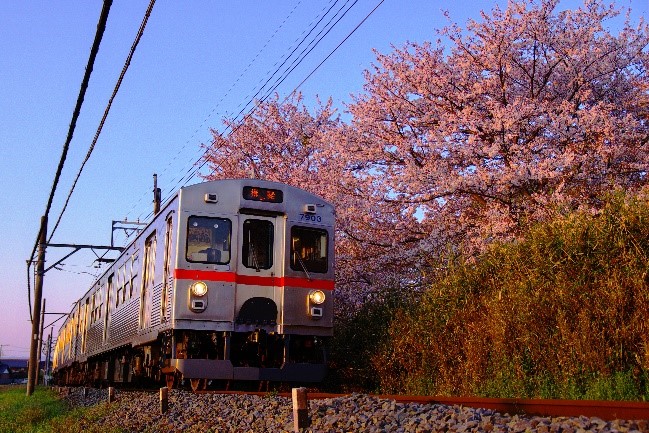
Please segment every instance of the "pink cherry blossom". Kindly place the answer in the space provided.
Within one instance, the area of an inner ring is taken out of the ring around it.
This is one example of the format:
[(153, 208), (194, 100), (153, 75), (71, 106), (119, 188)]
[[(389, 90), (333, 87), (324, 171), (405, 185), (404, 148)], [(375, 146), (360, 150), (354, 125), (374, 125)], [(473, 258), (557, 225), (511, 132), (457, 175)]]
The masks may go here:
[(262, 103), (242, 122), (224, 121), (233, 131), (223, 137), (215, 132), (206, 159), (212, 171), (209, 178), (252, 177), (280, 181), (315, 192), (337, 205), (337, 278), (342, 295), (353, 305), (360, 304), (387, 280), (415, 285), (429, 274), (426, 265), (449, 250), (477, 253), (491, 241), (516, 239), (528, 223), (551, 218), (554, 212), (578, 208), (597, 210), (602, 194), (617, 188), (633, 190), (648, 184), (649, 150), (649, 27), (642, 20), (634, 26), (627, 17), (617, 35), (610, 32), (606, 26), (621, 13), (614, 6), (588, 0), (579, 9), (559, 12), (557, 1), (511, 1), (504, 11), (497, 7), (463, 27), (453, 23), (439, 31), (437, 42), (410, 43), (387, 54), (377, 53), (377, 62), (367, 74), (364, 88), (348, 106), (351, 122), (341, 122), (330, 102), (318, 104), (310, 113), (299, 96), (281, 104), (278, 98)]

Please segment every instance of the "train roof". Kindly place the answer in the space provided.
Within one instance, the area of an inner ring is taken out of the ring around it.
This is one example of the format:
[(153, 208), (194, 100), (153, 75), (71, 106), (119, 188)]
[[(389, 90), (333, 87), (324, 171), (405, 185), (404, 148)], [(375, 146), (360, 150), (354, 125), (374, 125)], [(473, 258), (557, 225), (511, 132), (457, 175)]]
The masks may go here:
[[(280, 191), (284, 195), (292, 198), (289, 200), (268, 201), (264, 198), (264, 206), (271, 210), (284, 213), (294, 212), (300, 209), (304, 204), (309, 203), (317, 204), (318, 207), (327, 207), (333, 213), (334, 205), (319, 196), (302, 189), (282, 183), (255, 179), (226, 179), (200, 183), (181, 188), (179, 194), (182, 208), (203, 207), (208, 200), (207, 193), (214, 199), (208, 202), (216, 205), (223, 210), (236, 211), (250, 207), (255, 207), (250, 197), (245, 197), (245, 188), (256, 188), (267, 191)], [(191, 193), (191, 197), (187, 197), (187, 193)]]

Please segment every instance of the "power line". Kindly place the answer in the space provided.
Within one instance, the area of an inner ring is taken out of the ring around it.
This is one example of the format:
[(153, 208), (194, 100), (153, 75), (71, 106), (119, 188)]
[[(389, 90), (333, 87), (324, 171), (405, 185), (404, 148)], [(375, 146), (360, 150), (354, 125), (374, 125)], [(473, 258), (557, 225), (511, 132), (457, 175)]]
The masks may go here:
[[(205, 124), (212, 116), (216, 110), (225, 99), (232, 91), (246, 73), (259, 57), (262, 52), (264, 51), (300, 5), (303, 1), (297, 1), (299, 2), (295, 5), (284, 19), (253, 57), (248, 64), (218, 101), (203, 121), (196, 128), (192, 134), (160, 173), (162, 175), (168, 171), (172, 164), (186, 148), (194, 137)], [(128, 216), (138, 207), (143, 200), (147, 197), (148, 193), (143, 193), (127, 213)], [(169, 183), (173, 183), (175, 179), (175, 176)]]
[[(312, 20), (277, 62), (266, 72), (266, 76), (260, 80), (252, 90), (257, 92), (251, 97), (248, 94), (244, 99), (247, 103), (241, 102), (237, 108), (244, 106), (236, 117), (240, 116), (243, 111), (249, 106), (264, 88), (282, 69), (318, 26), (323, 22), (326, 17), (340, 0), (330, 0), (329, 4), (323, 7), (316, 17)], [(199, 163), (203, 155), (197, 159), (192, 158), (191, 167), (187, 169), (183, 175), (174, 183), (175, 178), (168, 183), (173, 185), (170, 189), (165, 200), (172, 196), (179, 187), (185, 184), (193, 177), (192, 171), (195, 165)], [(151, 216), (151, 211), (145, 217), (142, 212), (137, 218), (145, 220)], [(142, 195), (138, 201), (133, 207), (129, 213), (142, 201), (145, 195)], [(332, 22), (331, 18), (324, 28)], [(313, 39), (309, 42), (309, 46), (313, 43)], [(218, 105), (224, 98), (219, 99)], [(334, 17), (338, 15), (339, 9)], [(259, 51), (255, 57), (258, 57)], [(212, 112), (216, 111), (213, 108)], [(300, 53), (303, 54), (305, 50)], [(351, 0), (347, 0), (347, 3)], [(231, 86), (231, 89), (235, 86)]]
[[(239, 117), (255, 99), (266, 86), (277, 74), (283, 67), (297, 50), (306, 40), (338, 2), (340, 0), (336, 0), (329, 8), (327, 11), (309, 31), (306, 36), (304, 36), (300, 42), (291, 52), (287, 58), (283, 60), (281, 64), (273, 72), (266, 80), (259, 90), (250, 98), (248, 98), (248, 94), (245, 99), (249, 99), (245, 106), (241, 109), (235, 118)], [(304, 53), (313, 42), (317, 36), (321, 34), (323, 30), (320, 30), (304, 49), (298, 55), (298, 59), (302, 56), (300, 63), (306, 56)], [(326, 28), (340, 12), (350, 0), (345, 3), (324, 26)], [(296, 62), (295, 58), (291, 64), (292, 65)]]
[[(269, 70), (266, 74), (266, 78), (261, 80), (256, 87), (257, 91), (252, 97), (246, 97), (247, 103), (238, 105), (243, 107), (235, 117), (245, 119), (254, 108), (250, 109), (247, 114), (243, 114), (257, 96), (262, 95), (255, 106), (265, 101), (288, 77), (305, 59), (313, 50), (347, 14), (356, 4), (357, 0), (340, 15), (351, 0), (347, 0), (345, 4), (339, 8), (320, 31), (313, 36), (295, 58), (293, 56), (336, 5), (338, 0), (323, 8), (319, 16), (314, 20), (289, 49), (289, 53), (284, 55), (275, 65), (280, 64), (273, 71)], [(346, 36), (293, 90), (289, 95), (293, 94), (356, 32), (385, 0), (381, 0)], [(207, 163), (203, 159), (209, 150), (207, 148), (185, 173), (181, 178), (177, 180), (167, 194), (166, 201), (172, 197), (180, 186), (184, 185), (196, 176), (200, 170)], [(254, 62), (270, 41), (291, 15), (295, 9), (294, 7), (278, 28), (248, 64), (244, 70), (230, 87), (225, 95), (219, 99), (217, 105), (200, 125), (204, 125), (227, 95), (234, 89), (241, 78)], [(142, 202), (144, 195), (133, 206), (129, 212), (130, 213)], [(138, 219), (147, 220), (151, 215), (151, 211), (145, 216), (140, 215)], [(198, 132), (199, 127), (193, 132), (192, 137)], [(183, 150), (191, 140), (191, 138), (183, 146)], [(275, 80), (268, 89), (267, 87), (275, 77)], [(219, 134), (225, 134), (228, 127)], [(170, 162), (165, 169), (167, 171), (172, 162)], [(237, 128), (229, 132), (234, 132)], [(326, 12), (322, 14), (326, 8)]]
[(93, 151), (100, 135), (109, 112), (112, 106), (113, 101), (118, 92), (124, 77), (129, 67), (135, 51), (140, 41), (156, 0), (150, 0), (150, 2), (129, 53), (105, 110), (93, 140), (89, 148), (85, 158), (81, 165), (73, 183), (57, 220), (48, 240), (50, 242), (62, 219), (64, 213), (68, 205), (74, 190), (83, 170)]
[(385, 0), (380, 0), (379, 2), (351, 32), (326, 56), (294, 89), (284, 100), (284, 102), (292, 95), (314, 74), (344, 43), (353, 35), (378, 8), (382, 5)]
[(110, 9), (112, 4), (112, 0), (104, 0), (103, 6), (97, 26), (95, 37), (90, 54), (75, 107), (70, 124), (67, 137), (62, 152), (50, 193), (44, 214), (45, 218), (41, 220), (41, 223), (30, 258), (27, 262), (28, 290), (28, 299), (30, 315), (30, 321), (33, 321), (31, 306), (31, 291), (29, 273), (29, 268), (34, 258), (41, 233), (46, 229), (42, 221), (46, 221), (50, 211), (57, 186), (59, 181), (76, 125), (85, 96), (94, 64), (105, 29)]
[[(356, 4), (358, 0), (354, 1), (351, 6), (344, 11), (340, 17), (338, 16), (351, 0), (347, 0), (329, 20), (325, 25), (308, 43), (306, 47), (298, 55), (284, 72), (281, 72), (280, 77), (276, 79), (271, 88), (265, 91), (263, 95), (242, 119), (245, 119), (259, 104), (264, 102), (272, 93), (304, 60), (312, 51), (331, 31), (340, 21)], [(311, 28), (298, 44), (294, 47), (290, 53), (272, 73), (266, 80), (259, 90), (253, 95), (235, 117), (235, 119), (242, 115), (247, 108), (270, 82), (282, 69), (298, 49), (306, 40), (338, 2), (338, 0), (336, 0)], [(195, 177), (199, 170), (205, 165), (206, 161), (201, 162), (209, 150), (208, 147), (172, 188), (167, 198), (170, 198), (180, 186), (185, 184)], [(150, 211), (143, 219), (147, 219), (152, 215)], [(220, 133), (221, 136), (226, 132), (224, 131)], [(330, 53), (328, 58), (334, 53)], [(229, 132), (234, 132), (237, 128)], [(360, 25), (353, 30), (355, 31)], [(345, 39), (349, 38), (349, 34)], [(362, 22), (368, 18), (366, 17)]]
[[(284, 100), (284, 102), (292, 95), (293, 95), (302, 84), (315, 73), (316, 70), (340, 48), (351, 36), (378, 8), (385, 0), (381, 0), (351, 32), (326, 56), (324, 60), (319, 63), (309, 74)], [(314, 46), (302, 57), (298, 63), (285, 73), (284, 77), (269, 90), (242, 119), (239, 124), (240, 125), (245, 119), (259, 104), (264, 102), (269, 96), (288, 76), (304, 59), (315, 47)], [(204, 158), (210, 149), (206, 149), (196, 163), (197, 167), (193, 169), (190, 175), (185, 182), (189, 182), (207, 162), (207, 160), (205, 160), (199, 165), (200, 160)], [(357, 2), (356, 0), (331, 27), (327, 31), (316, 43), (316, 46), (351, 9)], [(240, 126), (237, 126), (229, 132), (231, 133), (235, 132)], [(238, 117), (243, 111), (243, 110), (236, 116)], [(219, 135), (223, 136), (223, 132)]]

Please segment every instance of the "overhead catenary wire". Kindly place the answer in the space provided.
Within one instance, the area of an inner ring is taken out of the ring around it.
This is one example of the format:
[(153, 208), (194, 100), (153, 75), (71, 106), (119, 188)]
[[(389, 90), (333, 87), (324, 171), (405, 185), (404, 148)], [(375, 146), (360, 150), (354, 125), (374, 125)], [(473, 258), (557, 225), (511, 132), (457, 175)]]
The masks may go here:
[[(63, 168), (74, 132), (81, 108), (93, 69), (95, 60), (104, 34), (109, 13), (112, 4), (112, 0), (104, 0), (97, 26), (95, 37), (92, 46), (77, 100), (69, 127), (67, 137), (63, 147), (62, 152), (46, 206), (44, 214), (45, 218), (40, 221), (47, 221), (57, 187)], [(27, 261), (27, 286), (30, 321), (33, 321), (31, 301), (30, 272), (30, 267), (33, 261), (38, 245), (38, 241), (46, 227), (41, 223), (30, 258)]]
[(380, 0), (379, 2), (361, 21), (327, 56), (303, 79), (283, 101), (283, 103), (287, 101), (291, 96), (295, 94), (300, 87), (331, 57), (366, 21), (384, 2), (386, 0)]
[[(327, 11), (309, 31), (307, 35), (302, 40), (290, 53), (288, 57), (281, 63), (265, 81), (263, 85), (259, 88), (255, 94), (251, 96), (247, 95), (245, 98), (247, 101), (245, 105), (234, 118), (237, 118), (245, 111), (248, 106), (254, 102), (257, 97), (277, 74), (278, 74), (293, 55), (301, 46), (311, 34), (330, 12), (338, 2), (338, 0), (329, 7)], [(307, 55), (312, 51), (307, 49), (312, 45), (314, 41), (332, 22), (336, 18), (340, 12), (351, 0), (347, 0), (345, 4), (339, 8), (334, 15), (316, 35), (308, 43), (306, 47), (298, 54), (297, 58), (293, 60), (289, 68), (297, 61), (301, 63)], [(327, 34), (339, 20), (327, 30), (326, 34)], [(316, 46), (322, 39), (321, 37), (316, 43)], [(266, 91), (266, 95), (274, 89), (269, 90)], [(286, 71), (281, 73), (285, 74)], [(358, 1), (356, 0), (354, 4)]]
[[(270, 88), (266, 90), (262, 97), (256, 100), (255, 105), (241, 118), (240, 125), (246, 117), (248, 117), (257, 106), (265, 101), (285, 80), (304, 60), (313, 50), (331, 31), (340, 21), (356, 4), (356, 0), (338, 17), (340, 13), (351, 0), (348, 0), (334, 15), (327, 23), (324, 28), (320, 30), (308, 44), (292, 62), (286, 70), (280, 73), (282, 68), (290, 59), (292, 55), (307, 38), (312, 33), (314, 28), (322, 21), (327, 14), (324, 15), (295, 48), (291, 51), (291, 55), (286, 59), (282, 63), (266, 80), (264, 84), (248, 101), (235, 117), (235, 119), (242, 115), (260, 93), (275, 76), (279, 73), (280, 77), (276, 79)], [(182, 178), (178, 180), (165, 199), (165, 201), (173, 197), (177, 189), (191, 181), (207, 162), (204, 158), (209, 151), (208, 147), (185, 173)], [(375, 7), (336, 47), (332, 52), (311, 71), (309, 77), (347, 40), (374, 12), (385, 0), (381, 0)], [(138, 219), (148, 219), (152, 214), (150, 211), (147, 215), (142, 218), (142, 213)], [(225, 131), (220, 132), (221, 137), (227, 132), (227, 126)], [(333, 9), (335, 4), (328, 8), (327, 13)], [(239, 127), (235, 127), (230, 133), (235, 132)], [(289, 94), (293, 94), (298, 89), (296, 88)], [(300, 86), (307, 80), (300, 82)]]
[[(239, 117), (246, 109), (264, 89), (271, 80), (278, 74), (283, 74), (282, 70), (287, 63), (309, 38), (312, 34), (341, 0), (331, 0), (328, 5), (324, 6), (319, 13), (288, 49), (286, 53), (266, 72), (266, 76), (260, 79), (259, 83), (253, 88), (251, 92), (256, 92), (253, 96), (245, 95), (244, 100), (238, 105), (237, 109), (243, 106), (235, 118)], [(192, 158), (191, 166), (174, 182), (174, 178), (170, 183), (173, 185), (167, 194), (164, 201), (174, 195), (177, 190), (191, 180), (194, 176), (194, 167), (200, 162), (204, 155), (203, 153), (198, 159)], [(335, 18), (350, 0), (346, 0), (346, 2), (325, 25), (326, 29)], [(146, 220), (153, 214), (150, 212), (143, 217), (144, 211), (136, 218)], [(308, 43), (307, 47), (314, 43), (312, 42), (322, 33), (321, 29)], [(302, 55), (300, 62), (304, 59), (306, 49), (303, 49), (298, 56)], [(265, 94), (268, 95), (275, 89), (272, 89)], [(142, 202), (142, 196), (138, 202)]]
[[(190, 137), (185, 142), (181, 148), (160, 173), (161, 176), (167, 172), (173, 163), (185, 149), (200, 130), (212, 116), (220, 105), (233, 90), (243, 77), (269, 45), (272, 40), (276, 37), (279, 32), (285, 25), (296, 10), (302, 3), (302, 1), (298, 1), (294, 7), (290, 11), (280, 24), (253, 57), (248, 64), (226, 91), (220, 98), (216, 104), (201, 123), (196, 128)], [(127, 214), (132, 213), (140, 204), (148, 194), (141, 194), (139, 199), (133, 205)], [(176, 179), (173, 178), (170, 183)]]
[[(312, 47), (310, 43), (302, 52), (299, 61), (291, 63), (289, 70), (285, 71), (283, 75), (278, 78), (270, 89), (262, 96), (239, 122), (239, 125), (230, 131), (230, 133), (236, 132), (246, 119), (261, 103), (265, 102), (268, 98), (285, 80), (302, 62), (306, 57), (330, 32), (333, 28), (356, 4), (358, 0), (355, 0), (352, 4), (315, 43)], [(209, 151), (208, 147), (196, 162), (196, 166), (186, 181), (187, 183), (196, 176), (200, 170), (206, 165), (207, 161), (205, 157)], [(328, 26), (338, 14), (349, 2), (348, 0), (327, 24)], [(249, 102), (234, 118), (238, 118), (251, 102)], [(327, 59), (339, 48), (340, 44), (326, 57)], [(323, 60), (315, 69), (319, 68), (324, 62)], [(288, 95), (292, 95), (297, 91), (295, 89)], [(322, 30), (315, 36), (317, 37), (322, 34)], [(346, 41), (351, 34), (350, 34), (343, 40)], [(359, 25), (351, 32), (353, 33), (360, 25)], [(253, 98), (259, 95), (257, 93)], [(313, 70), (310, 75), (314, 74)], [(362, 22), (365, 22), (366, 17)]]
[[(332, 56), (366, 21), (382, 4), (385, 0), (380, 0), (376, 6), (362, 19), (360, 23), (356, 25), (330, 53), (308, 74), (306, 78), (299, 83), (289, 94), (284, 100), (284, 102), (289, 98), (296, 93), (299, 88)], [(264, 102), (275, 89), (285, 80), (288, 74), (280, 81), (276, 83), (262, 99), (260, 99), (250, 111), (246, 114), (235, 128), (230, 131), (230, 133), (236, 132), (243, 122), (259, 104)], [(201, 170), (208, 161), (204, 159), (210, 149), (206, 149), (196, 163), (195, 167), (191, 170), (191, 173), (185, 182), (188, 182), (196, 176), (198, 172)], [(345, 13), (346, 14), (356, 3), (355, 1)], [(288, 73), (292, 72), (297, 66), (296, 64)], [(334, 25), (344, 17), (344, 15), (338, 19)], [(222, 137), (225, 131), (220, 134)], [(203, 162), (199, 164), (202, 158)], [(308, 54), (311, 50), (305, 54)]]
[[(247, 101), (241, 109), (235, 118), (243, 116), (243, 120), (250, 114), (243, 114), (257, 97), (257, 104), (248, 111), (253, 111), (256, 106), (266, 100), (304, 60), (333, 28), (349, 11), (357, 2), (357, 0), (340, 15), (342, 10), (346, 8), (351, 0), (346, 2), (314, 37), (309, 40), (309, 37), (339, 1), (337, 0), (329, 5), (326, 13), (317, 18), (317, 22), (302, 33), (300, 43), (289, 48), (290, 54), (283, 57), (281, 63), (273, 72), (269, 70), (265, 79), (260, 80), (263, 84), (252, 97), (246, 97)], [(206, 149), (185, 173), (166, 194), (165, 202), (172, 198), (178, 188), (192, 180), (205, 165), (207, 161), (203, 160), (208, 151)], [(293, 94), (351, 37), (383, 2), (382, 0), (345, 37), (300, 83), (289, 95), (287, 99)], [(227, 91), (230, 92), (259, 55), (263, 51), (262, 47)], [(138, 220), (146, 220), (153, 214), (149, 212), (146, 216), (138, 215)], [(201, 124), (202, 126), (216, 110), (216, 106)], [(304, 43), (308, 43), (295, 58), (294, 55)], [(128, 213), (133, 211), (143, 199), (143, 195)], [(280, 27), (287, 21), (288, 15), (282, 23)], [(197, 129), (192, 136), (198, 133)], [(224, 98), (219, 99), (219, 104)], [(293, 13), (294, 7), (289, 16)], [(267, 40), (265, 46), (269, 44)], [(223, 131), (221, 135), (227, 133)], [(278, 28), (273, 35), (277, 33)]]
[[(313, 39), (310, 40), (307, 45), (281, 74), (259, 99), (257, 98), (275, 76), (280, 72), (282, 68), (290, 58), (290, 55), (273, 73), (270, 77), (268, 77), (260, 89), (251, 97), (247, 99), (247, 103), (237, 114), (234, 119), (241, 117), (242, 121), (257, 107), (267, 99), (298, 65), (302, 63), (305, 59), (313, 50), (331, 31), (335, 26), (351, 9), (359, 1), (357, 0), (336, 20), (336, 18), (351, 0), (347, 0), (334, 14), (320, 31), (314, 35)], [(188, 178), (186, 182), (192, 179), (198, 170), (194, 170), (194, 173)], [(254, 106), (244, 114), (243, 114), (249, 106), (254, 103)], [(335, 2), (326, 13), (330, 12), (338, 1)], [(204, 152), (202, 156), (195, 162), (198, 163), (207, 152)], [(297, 50), (298, 46), (293, 51), (291, 55)], [(324, 19), (324, 15), (318, 23)]]

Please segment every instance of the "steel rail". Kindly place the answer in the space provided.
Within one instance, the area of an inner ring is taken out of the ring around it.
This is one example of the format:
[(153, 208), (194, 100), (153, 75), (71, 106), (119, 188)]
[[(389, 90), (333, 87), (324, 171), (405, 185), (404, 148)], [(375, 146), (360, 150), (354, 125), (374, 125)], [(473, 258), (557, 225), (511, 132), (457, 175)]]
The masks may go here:
[[(405, 395), (384, 395), (368, 394), (377, 398), (394, 400), (400, 403), (409, 403), (455, 405), (474, 408), (491, 409), (502, 413), (549, 417), (596, 417), (606, 421), (618, 419), (629, 420), (649, 420), (649, 403), (643, 402), (581, 400), (535, 399), (501, 398), (460, 397), (413, 396)], [(352, 394), (338, 394), (314, 392), (308, 392), (308, 398), (313, 400), (346, 397)], [(202, 393), (229, 394), (240, 394), (266, 396), (272, 393), (264, 392), (220, 391), (198, 391)], [(291, 392), (280, 392), (275, 395), (291, 398)]]

